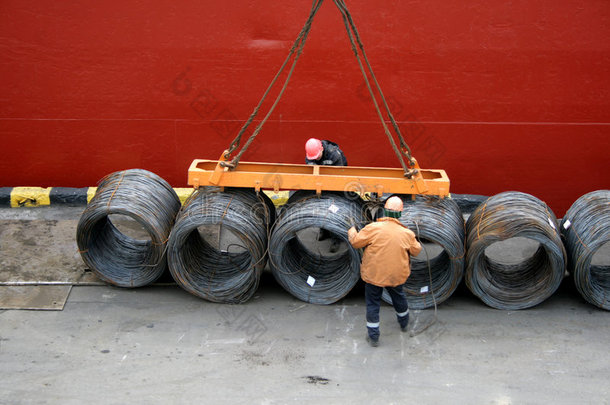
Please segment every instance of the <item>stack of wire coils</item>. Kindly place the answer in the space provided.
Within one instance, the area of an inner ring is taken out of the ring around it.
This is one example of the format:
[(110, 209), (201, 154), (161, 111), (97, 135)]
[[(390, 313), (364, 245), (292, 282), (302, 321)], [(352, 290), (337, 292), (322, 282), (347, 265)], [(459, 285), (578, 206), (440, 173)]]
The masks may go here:
[[(95, 194), (80, 218), (77, 228), (77, 244), (84, 262), (98, 277), (107, 282), (122, 287), (137, 287), (147, 285), (160, 277), (167, 267), (165, 252), (166, 246), (176, 215), (180, 208), (180, 200), (170, 185), (160, 177), (148, 171), (139, 169), (132, 169), (110, 174), (101, 180)], [(123, 216), (135, 221), (145, 232), (147, 237), (143, 239), (131, 237), (120, 231), (111, 220), (110, 215)]]
[(569, 259), (570, 269), (573, 274), (576, 287), (580, 294), (589, 302), (603, 309), (610, 310), (610, 264), (594, 261), (595, 254), (610, 242), (610, 190), (599, 190), (581, 196), (570, 208), (562, 220), (561, 232), (564, 237)]
[[(274, 277), (285, 290), (302, 301), (317, 304), (331, 304), (345, 296), (359, 280), (361, 252), (350, 245), (347, 236), (347, 230), (352, 226), (364, 223), (364, 208), (360, 198), (349, 193), (345, 195), (341, 193), (324, 193), (320, 196), (297, 192), (289, 200), (279, 214), (271, 234), (269, 245), (269, 264)], [(320, 248), (314, 236), (313, 241), (305, 236), (309, 231), (321, 229), (329, 235), (328, 239), (340, 244), (340, 248), (333, 254), (329, 254), (327, 250)]]
[(223, 191), (215, 188), (201, 188), (190, 196), (177, 217), (168, 245), (168, 261), (171, 274), (177, 284), (190, 293), (213, 302), (224, 303), (243, 303), (250, 299), (258, 287), (260, 276), (266, 262), (268, 233), (275, 216), (275, 209), (272, 203), (264, 193), (257, 193), (251, 189), (227, 188)]
[[(566, 252), (561, 240), (556, 217), (547, 205), (535, 197), (521, 192), (505, 192), (489, 198), (475, 210), (468, 220), (466, 226), (467, 237), (466, 250), (466, 272), (465, 279), (467, 287), (486, 304), (497, 309), (517, 310), (537, 305), (553, 294), (559, 286), (566, 271)], [(512, 238), (526, 238), (537, 243), (537, 248), (531, 256), (514, 263), (509, 263), (505, 260), (499, 260), (488, 255), (487, 249), (496, 243), (505, 241)]]
[[(419, 255), (411, 258), (411, 274), (404, 286), (409, 306), (413, 309), (425, 309), (433, 306), (435, 302), (439, 304), (447, 299), (453, 294), (463, 277), (464, 265), (464, 221), (458, 205), (452, 200), (447, 198), (443, 199), (431, 196), (417, 196), (415, 200), (408, 196), (400, 196), (403, 200), (403, 210), (400, 220), (403, 224), (414, 232), (424, 247)], [(443, 250), (432, 258), (429, 250), (430, 244), (436, 244)], [(382, 297), (384, 301), (391, 304), (391, 296), (384, 290)]]

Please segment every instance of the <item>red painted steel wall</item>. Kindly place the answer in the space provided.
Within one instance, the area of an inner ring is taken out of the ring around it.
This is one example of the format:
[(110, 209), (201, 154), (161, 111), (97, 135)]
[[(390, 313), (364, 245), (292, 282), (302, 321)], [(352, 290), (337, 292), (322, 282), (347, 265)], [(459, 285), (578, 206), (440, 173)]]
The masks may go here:
[[(187, 167), (193, 158), (217, 158), (250, 113), (288, 51), (309, 12), (311, 1), (99, 1), (0, 1), (0, 186), (93, 186), (105, 173), (138, 166), (158, 173), (175, 186), (185, 186)], [(490, 194), (508, 190), (521, 190), (546, 200), (560, 217), (576, 198), (591, 190), (610, 187), (607, 165), (610, 127), (610, 2), (606, 0), (478, 0), (358, 1), (348, 1), (376, 74), (422, 167), (445, 169), (452, 180), (452, 192)], [(319, 12), (303, 55), (282, 102), (243, 160), (302, 163), (304, 142), (309, 135), (335, 140), (342, 146), (351, 165), (399, 166), (367, 97), (337, 9), (329, 0)]]

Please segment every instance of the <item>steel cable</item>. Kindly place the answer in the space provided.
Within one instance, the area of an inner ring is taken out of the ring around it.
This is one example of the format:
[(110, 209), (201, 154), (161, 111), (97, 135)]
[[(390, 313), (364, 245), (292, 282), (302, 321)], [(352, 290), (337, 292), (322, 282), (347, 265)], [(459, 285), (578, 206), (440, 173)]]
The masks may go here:
[[(343, 0), (333, 0), (341, 13), (351, 46), (356, 58), (368, 90), (372, 98), (376, 110), (380, 119), (385, 132), (396, 155), (407, 177), (411, 178), (411, 173), (402, 156), (405, 155), (408, 159), (410, 165), (416, 164), (411, 154), (411, 150), (404, 139), (396, 122), (391, 112), (387, 102), (370, 64), (360, 37), (352, 17)], [(379, 94), (385, 108), (387, 114), (400, 141), (400, 146), (405, 150), (399, 150), (386, 124), (369, 80), (361, 60), (358, 50), (359, 49), (366, 64), (369, 72)], [(358, 47), (355, 46), (357, 41)]]
[[(133, 169), (109, 174), (100, 181), (96, 193), (84, 211), (77, 226), (76, 240), (84, 262), (98, 277), (107, 282), (122, 287), (137, 287), (146, 285), (154, 281), (163, 273), (167, 266), (165, 255), (166, 243), (171, 231), (176, 215), (180, 208), (180, 200), (170, 185), (156, 174), (140, 169)], [(150, 240), (135, 239), (124, 234), (113, 224), (109, 216), (115, 214), (124, 215), (136, 221), (148, 234)]]
[[(275, 215), (273, 204), (264, 193), (255, 193), (252, 189), (226, 188), (223, 192), (215, 188), (201, 188), (186, 201), (178, 216), (168, 244), (168, 261), (171, 274), (177, 284), (190, 293), (213, 302), (224, 303), (242, 303), (250, 299), (257, 289), (262, 271), (265, 266), (268, 232)], [(233, 234), (235, 240), (230, 243), (224, 251), (213, 245), (200, 234), (198, 228), (211, 225), (225, 228)]]
[[(462, 279), (464, 270), (464, 241), (465, 235), (463, 218), (458, 206), (453, 200), (426, 196), (417, 196), (415, 200), (408, 196), (400, 196), (403, 200), (403, 210), (400, 220), (405, 226), (415, 232), (420, 242), (438, 244), (444, 251), (432, 258), (428, 258), (428, 251), (423, 251), (417, 256), (411, 258), (411, 274), (404, 286), (409, 306), (413, 309), (424, 309), (442, 303), (452, 295)], [(385, 289), (382, 298), (385, 302), (391, 304), (391, 298)]]
[[(315, 304), (332, 304), (348, 294), (360, 278), (360, 270), (361, 251), (353, 248), (348, 242), (347, 231), (352, 225), (364, 223), (363, 204), (359, 198), (346, 198), (337, 193), (324, 193), (320, 196), (308, 196), (301, 198), (304, 194), (300, 193), (293, 196), (280, 212), (271, 233), (269, 245), (269, 264), (274, 277), (283, 288), (298, 299)], [(326, 256), (307, 247), (296, 234), (309, 228), (322, 228), (328, 231), (345, 245), (345, 249), (334, 255)]]
[(569, 267), (572, 272), (577, 290), (588, 302), (606, 310), (610, 310), (610, 263), (600, 264), (592, 263), (593, 257), (606, 243), (610, 243), (610, 190), (598, 190), (584, 195), (574, 202), (562, 220), (561, 232), (564, 238), (569, 260)]
[(275, 100), (265, 116), (255, 129), (237, 155), (233, 158), (231, 162), (221, 162), (222, 166), (236, 168), (242, 156), (259, 133), (279, 102), (286, 89), (291, 78), (299, 58), (301, 55), (311, 28), (314, 18), (322, 4), (323, 0), (314, 0), (311, 9), (310, 14), (303, 27), (299, 33), (286, 58), (257, 105), (247, 121), (242, 127), (225, 154), (225, 158), (229, 159), (230, 155), (240, 144), (242, 136), (257, 115), (259, 110), (270, 91), (274, 86), (279, 77), (292, 57), (294, 56), (291, 67)]
[[(497, 309), (517, 310), (531, 307), (540, 303), (553, 294), (560, 285), (566, 269), (566, 252), (559, 235), (557, 219), (548, 206), (534, 196), (519, 192), (504, 192), (489, 198), (477, 208), (469, 218), (466, 225), (466, 268), (465, 279), (467, 287), (486, 304)], [(502, 263), (487, 256), (485, 250), (494, 243), (517, 237), (527, 238), (539, 243), (538, 249), (532, 256), (515, 264)]]

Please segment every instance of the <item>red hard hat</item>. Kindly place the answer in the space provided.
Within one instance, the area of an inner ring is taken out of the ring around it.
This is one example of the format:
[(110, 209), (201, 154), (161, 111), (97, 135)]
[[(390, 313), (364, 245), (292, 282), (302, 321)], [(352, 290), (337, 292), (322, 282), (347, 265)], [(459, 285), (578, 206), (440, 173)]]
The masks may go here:
[(386, 210), (398, 212), (402, 212), (403, 208), (403, 204), (402, 199), (396, 196), (391, 196), (386, 202), (384, 207)]
[(311, 138), (306, 142), (305, 147), (306, 155), (307, 159), (312, 160), (318, 160), (322, 156), (323, 148), (322, 142), (318, 139), (314, 138)]

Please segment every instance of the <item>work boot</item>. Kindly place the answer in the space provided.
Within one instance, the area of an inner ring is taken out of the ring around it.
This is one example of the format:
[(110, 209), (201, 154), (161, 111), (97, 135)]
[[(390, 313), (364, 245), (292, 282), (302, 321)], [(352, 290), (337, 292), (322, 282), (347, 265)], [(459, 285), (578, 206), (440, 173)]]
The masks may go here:
[(366, 341), (368, 342), (371, 347), (378, 347), (379, 345), (379, 340), (377, 339), (375, 340), (371, 338), (371, 337), (367, 335), (366, 337)]
[(407, 332), (408, 330), (409, 318), (409, 314), (407, 314), (406, 317), (406, 321), (404, 325), (404, 326), (399, 323), (402, 332)]

